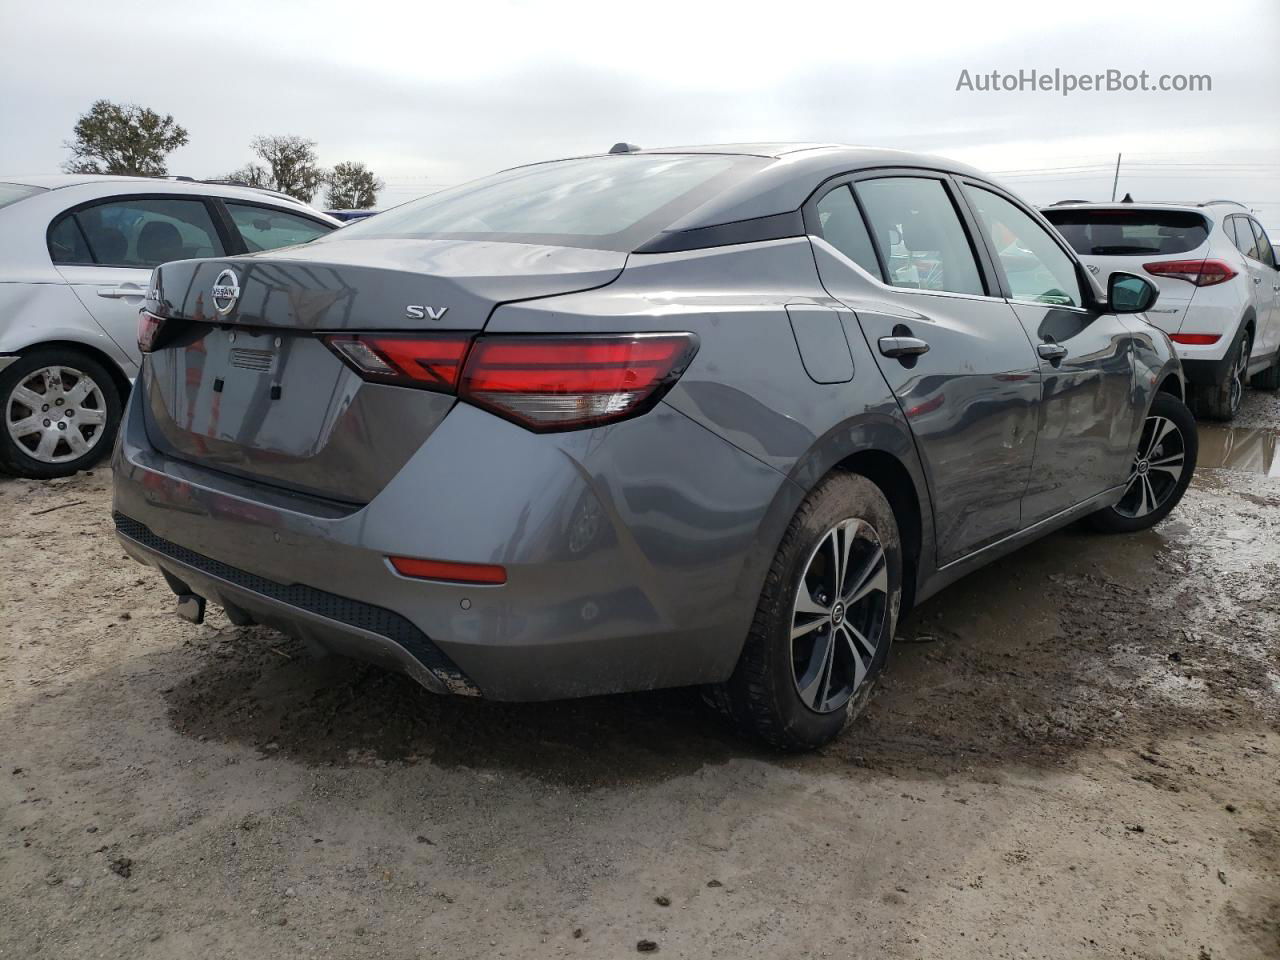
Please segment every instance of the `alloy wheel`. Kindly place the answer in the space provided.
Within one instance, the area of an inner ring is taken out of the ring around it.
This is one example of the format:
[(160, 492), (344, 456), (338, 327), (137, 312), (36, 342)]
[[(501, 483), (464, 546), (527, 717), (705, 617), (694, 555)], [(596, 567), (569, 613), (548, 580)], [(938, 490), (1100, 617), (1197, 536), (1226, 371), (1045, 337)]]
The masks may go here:
[(1231, 374), (1229, 403), (1231, 412), (1236, 413), (1242, 403), (1244, 387), (1247, 379), (1247, 372), (1251, 347), (1250, 337), (1246, 334), (1241, 343), (1237, 360)]
[(1124, 493), (1114, 509), (1123, 516), (1133, 519), (1145, 516), (1160, 508), (1176, 490), (1186, 468), (1186, 439), (1174, 421), (1161, 416), (1150, 416), (1146, 420), (1138, 449)]
[(5, 421), (9, 436), (20, 449), (33, 459), (42, 463), (53, 464), (77, 460), (91, 452), (101, 442), (107, 419), (106, 401), (101, 387), (91, 376), (76, 368), (63, 365), (51, 365), (33, 371), (14, 386), (5, 403)]
[(791, 650), (793, 681), (803, 703), (816, 713), (830, 713), (843, 708), (866, 679), (882, 643), (886, 642), (889, 579), (885, 554), (875, 527), (861, 519), (845, 519), (829, 530), (810, 554), (798, 587), (791, 618)]

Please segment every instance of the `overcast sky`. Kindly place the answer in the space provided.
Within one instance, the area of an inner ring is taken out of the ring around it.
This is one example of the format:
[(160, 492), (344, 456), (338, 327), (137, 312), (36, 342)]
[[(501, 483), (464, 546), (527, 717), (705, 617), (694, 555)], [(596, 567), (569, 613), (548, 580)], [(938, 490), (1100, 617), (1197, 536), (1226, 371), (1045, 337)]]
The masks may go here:
[[(151, 0), (0, 0), (0, 175), (56, 172), (77, 116), (97, 97), (142, 104), (175, 116), (192, 140), (170, 157), (170, 172), (203, 177), (222, 175), (250, 159), (248, 143), (255, 134), (296, 133), (317, 141), (322, 163), (363, 159), (387, 182), (383, 206), (525, 161), (600, 151), (619, 139), (649, 146), (762, 139), (837, 141), (924, 150), (962, 159), (995, 173), (1032, 201), (1109, 198), (1116, 152), (1124, 152), (1119, 189), (1141, 199), (1240, 198), (1280, 233), (1280, 4), (1277, 0), (1008, 2), (746, 3), (471, 0), (450, 3), (333, 0), (195, 3)], [(1212, 76), (1211, 92), (1084, 93), (957, 91), (960, 75), (1033, 69), (1090, 74), (1107, 70)]]

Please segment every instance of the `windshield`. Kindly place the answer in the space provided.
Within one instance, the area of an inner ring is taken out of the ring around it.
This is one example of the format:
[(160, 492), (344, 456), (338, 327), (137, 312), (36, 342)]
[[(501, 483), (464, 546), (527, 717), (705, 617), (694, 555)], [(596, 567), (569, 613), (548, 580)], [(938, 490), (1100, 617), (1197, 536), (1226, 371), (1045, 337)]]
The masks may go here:
[(1208, 227), (1204, 216), (1185, 211), (1096, 209), (1090, 210), (1043, 210), (1045, 216), (1080, 255), (1109, 256), (1144, 256), (1178, 254), (1193, 250), (1201, 245), (1208, 236)]
[(34, 194), (45, 192), (47, 188), (4, 182), (0, 182), (0, 209)]
[(650, 154), (582, 158), (518, 168), (420, 199), (345, 227), (331, 239), (344, 240), (354, 236), (444, 239), (471, 239), (548, 244), (630, 251), (715, 194), (769, 162), (765, 158), (730, 155), (672, 155)]

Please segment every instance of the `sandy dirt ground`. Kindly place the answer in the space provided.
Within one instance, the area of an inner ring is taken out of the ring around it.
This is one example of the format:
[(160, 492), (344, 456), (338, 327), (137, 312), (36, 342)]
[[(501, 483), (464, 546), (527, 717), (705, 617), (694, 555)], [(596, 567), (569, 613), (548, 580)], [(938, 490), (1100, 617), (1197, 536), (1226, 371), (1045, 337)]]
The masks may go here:
[(1118, 538), (1067, 529), (968, 578), (919, 608), (903, 625), (888, 676), (865, 714), (840, 742), (810, 757), (779, 757), (734, 738), (686, 690), (529, 706), (430, 697), (405, 679), (337, 660), (311, 661), (294, 642), (262, 628), (235, 629), (217, 612), (201, 627), (178, 620), (159, 575), (124, 558), (111, 533), (108, 469), (57, 482), (0, 481), (0, 958), (625, 957), (645, 941), (664, 956), (696, 958), (1160, 958), (1246, 960), (1280, 956), (1280, 400), (1251, 394), (1242, 429), (1203, 431), (1204, 465), (1180, 510), (1152, 533)]

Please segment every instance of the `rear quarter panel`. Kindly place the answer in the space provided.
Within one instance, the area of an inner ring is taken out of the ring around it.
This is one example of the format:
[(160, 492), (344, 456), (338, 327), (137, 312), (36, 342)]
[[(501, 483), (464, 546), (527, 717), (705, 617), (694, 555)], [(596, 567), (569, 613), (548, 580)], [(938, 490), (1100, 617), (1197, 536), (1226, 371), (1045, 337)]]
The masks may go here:
[[(932, 563), (932, 524), (928, 493), (908, 425), (872, 357), (853, 314), (826, 294), (819, 281), (807, 237), (674, 254), (632, 255), (618, 280), (600, 290), (498, 307), (485, 333), (693, 331), (700, 339), (698, 354), (663, 403), (771, 468), (777, 476), (768, 502), (758, 504), (760, 523), (757, 541), (749, 554), (732, 560), (740, 565), (741, 596), (757, 597), (764, 575), (789, 522), (804, 497), (833, 468), (854, 453), (872, 449), (892, 455), (908, 470), (922, 514), (922, 562)], [(838, 349), (849, 351), (854, 372), (849, 382), (817, 383), (806, 370), (786, 307), (832, 308), (845, 332)], [(698, 473), (692, 471), (688, 482), (698, 484)]]

